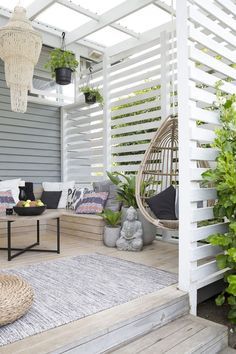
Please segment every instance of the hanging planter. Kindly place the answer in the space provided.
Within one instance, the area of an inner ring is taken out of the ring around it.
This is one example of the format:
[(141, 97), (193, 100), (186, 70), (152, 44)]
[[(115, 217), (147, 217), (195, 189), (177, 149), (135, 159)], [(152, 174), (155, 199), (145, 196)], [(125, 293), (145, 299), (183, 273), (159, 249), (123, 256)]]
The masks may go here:
[(97, 89), (87, 86), (80, 88), (80, 90), (83, 94), (84, 93), (85, 98), (85, 102), (88, 104), (94, 104), (96, 103), (103, 104), (103, 97), (98, 89)]
[(52, 77), (56, 79), (56, 83), (60, 85), (67, 85), (71, 83), (72, 72), (76, 71), (77, 67), (78, 67), (79, 63), (76, 58), (74, 53), (71, 51), (65, 50), (65, 46), (64, 42), (65, 38), (65, 34), (63, 31), (62, 36), (62, 45), (61, 49), (59, 48), (54, 49), (50, 54), (50, 58), (49, 60), (45, 65), (45, 69), (50, 69)]
[(55, 71), (55, 75), (56, 83), (60, 85), (67, 85), (71, 83), (72, 77), (72, 73), (73, 71), (69, 68), (56, 68)]

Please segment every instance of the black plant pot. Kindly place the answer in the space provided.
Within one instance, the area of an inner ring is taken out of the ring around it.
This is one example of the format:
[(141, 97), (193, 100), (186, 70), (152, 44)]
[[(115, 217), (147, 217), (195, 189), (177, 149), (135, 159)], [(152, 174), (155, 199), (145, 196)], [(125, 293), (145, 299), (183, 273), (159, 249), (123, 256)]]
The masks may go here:
[(72, 71), (70, 68), (57, 68), (56, 70), (55, 68), (56, 82), (57, 84), (62, 85), (67, 85), (71, 83), (71, 79)]
[(96, 95), (93, 94), (89, 92), (85, 92), (87, 93), (84, 93), (85, 97), (85, 102), (88, 104), (92, 104), (96, 103)]

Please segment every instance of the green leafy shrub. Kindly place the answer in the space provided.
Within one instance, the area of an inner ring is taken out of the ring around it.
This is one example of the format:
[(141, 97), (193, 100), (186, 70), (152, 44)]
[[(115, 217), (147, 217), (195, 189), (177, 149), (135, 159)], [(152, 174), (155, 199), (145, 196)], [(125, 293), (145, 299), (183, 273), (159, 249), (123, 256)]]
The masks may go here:
[(91, 97), (92, 96), (95, 96), (96, 98), (96, 102), (99, 102), (97, 103), (103, 104), (103, 97), (100, 92), (99, 89), (90, 87), (88, 86), (84, 86), (86, 87), (81, 87), (80, 90), (82, 93), (89, 93)]
[(54, 79), (55, 75), (55, 69), (60, 68), (68, 68), (72, 70), (73, 71), (75, 71), (79, 64), (79, 63), (76, 59), (75, 54), (71, 51), (65, 51), (59, 48), (55, 48), (50, 54), (50, 58), (46, 64), (45, 63), (45, 68), (51, 70), (51, 74)]
[(230, 227), (226, 233), (219, 233), (209, 236), (208, 240), (212, 245), (221, 247), (224, 252), (216, 257), (217, 264), (219, 269), (229, 268), (224, 277), (226, 284), (226, 288), (216, 299), (216, 305), (222, 305), (226, 300), (231, 308), (228, 314), (228, 319), (234, 324), (236, 324), (236, 94), (227, 96), (222, 93), (220, 89), (220, 82), (217, 83), (217, 95), (218, 99), (216, 105), (220, 111), (220, 120), (222, 124), (221, 128), (216, 130), (216, 136), (213, 145), (218, 151), (218, 155), (216, 161), (216, 168), (207, 170), (203, 175), (205, 181), (213, 183), (217, 191), (217, 202), (214, 208), (214, 216), (221, 219), (227, 218)]
[(121, 221), (121, 212), (119, 211), (115, 211), (108, 209), (104, 209), (104, 211), (98, 215), (102, 216), (106, 224), (111, 227), (115, 227), (119, 225), (120, 225)]

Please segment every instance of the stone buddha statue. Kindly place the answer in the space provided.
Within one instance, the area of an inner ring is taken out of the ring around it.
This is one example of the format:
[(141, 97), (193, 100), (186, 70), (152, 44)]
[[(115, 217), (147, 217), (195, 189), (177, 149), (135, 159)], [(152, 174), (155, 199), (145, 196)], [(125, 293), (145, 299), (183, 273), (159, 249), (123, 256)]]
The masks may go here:
[(143, 233), (142, 226), (141, 222), (136, 219), (138, 218), (137, 211), (132, 207), (131, 207), (127, 210), (126, 219), (124, 222), (121, 231), (120, 236), (121, 237), (117, 240), (116, 245), (119, 250), (136, 251), (141, 251), (143, 246), (143, 241), (142, 237)]

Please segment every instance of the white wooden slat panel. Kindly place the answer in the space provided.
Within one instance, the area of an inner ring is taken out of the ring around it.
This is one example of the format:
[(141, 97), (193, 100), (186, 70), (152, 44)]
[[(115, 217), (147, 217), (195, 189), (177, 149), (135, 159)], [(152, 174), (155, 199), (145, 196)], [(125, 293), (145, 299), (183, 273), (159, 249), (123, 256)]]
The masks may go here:
[[(191, 79), (196, 80), (194, 81), (200, 82), (206, 85), (213, 87), (215, 87), (217, 81), (220, 79), (212, 74), (209, 74), (195, 67), (191, 67), (190, 70), (190, 75)], [(229, 94), (234, 94), (235, 90), (235, 86), (233, 84), (223, 81), (223, 85), (221, 86), (221, 90)]]
[(140, 93), (130, 97), (122, 99), (118, 98), (117, 100), (113, 100), (111, 104), (111, 107), (115, 107), (124, 105), (136, 102), (136, 103), (140, 101), (145, 100), (149, 98), (156, 97), (160, 98), (160, 90), (156, 89), (158, 90), (153, 90), (149, 92), (145, 93)]
[(133, 86), (129, 88), (123, 89), (122, 91), (116, 92), (111, 93), (110, 96), (111, 100), (113, 98), (117, 98), (131, 94), (135, 93), (134, 92), (147, 89), (151, 87), (155, 87), (159, 85), (160, 85), (160, 79), (156, 80), (155, 78), (155, 80), (148, 82), (142, 83), (135, 86)]
[(138, 171), (139, 167), (138, 163), (137, 165), (121, 165), (112, 167), (112, 171), (123, 172), (134, 172), (136, 173)]
[(236, 46), (236, 40), (235, 36), (225, 29), (217, 24), (217, 23), (201, 13), (196, 9), (192, 6), (190, 6), (189, 9), (189, 16), (191, 20), (193, 20), (199, 24), (199, 25), (204, 27), (214, 34), (230, 44)]
[(125, 136), (113, 139), (112, 142), (113, 145), (118, 144), (132, 142), (134, 142), (146, 140), (151, 140), (155, 133), (153, 131), (152, 133), (138, 134)]
[(190, 110), (190, 118), (196, 121), (200, 121), (199, 120), (207, 123), (211, 123), (216, 125), (220, 125), (219, 116), (219, 112), (215, 112), (199, 108), (194, 105)]
[(203, 180), (202, 173), (207, 171), (209, 169), (205, 168), (191, 168), (190, 172), (191, 180), (192, 181), (201, 181)]
[(214, 207), (207, 207), (205, 208), (193, 209), (192, 211), (192, 215), (191, 220), (192, 222), (196, 222), (206, 220), (214, 219), (213, 208)]
[[(124, 124), (136, 122), (143, 121), (154, 118), (160, 118), (161, 114), (161, 111), (159, 110), (155, 111), (154, 111), (146, 113), (137, 114), (134, 116), (129, 116), (127, 117), (114, 119), (112, 122), (112, 127), (122, 124)], [(158, 125), (158, 122), (157, 123)]]
[(219, 247), (213, 246), (209, 244), (205, 244), (207, 245), (200, 246), (191, 250), (191, 254), (190, 257), (191, 261), (195, 261), (203, 259), (207, 257), (212, 257), (222, 252), (222, 249)]
[(142, 151), (146, 151), (147, 147), (148, 149), (149, 144), (134, 144), (136, 145), (122, 146), (113, 146), (112, 148), (112, 152), (113, 154), (124, 153)]
[(134, 155), (117, 156), (113, 156), (113, 162), (129, 162), (138, 161), (142, 161), (144, 154), (136, 154)]
[(191, 273), (191, 280), (194, 282), (201, 280), (218, 271), (218, 268), (215, 260), (213, 261), (208, 263), (200, 266), (197, 268), (192, 270)]
[(148, 69), (151, 70), (151, 68), (157, 67), (160, 68), (160, 58), (159, 58), (157, 59), (156, 59), (147, 63), (139, 63), (139, 65), (134, 67), (129, 67), (125, 70), (121, 72), (116, 74), (111, 77), (113, 82), (117, 82), (115, 81), (123, 78), (132, 76), (132, 78), (136, 76), (143, 71), (148, 72)]
[(115, 90), (116, 89), (120, 89), (120, 90), (125, 86), (130, 86), (136, 83), (137, 82), (148, 80), (154, 77), (156, 78), (160, 77), (160, 68), (158, 68), (153, 70), (147, 71), (134, 77), (128, 78), (127, 80), (126, 75), (124, 79), (118, 82), (116, 82), (110, 85), (111, 92)]
[(207, 129), (199, 128), (192, 128), (191, 133), (191, 139), (194, 140), (204, 142), (209, 142), (212, 143), (216, 136), (214, 131), (211, 131)]
[(128, 58), (125, 60), (121, 61), (121, 62), (111, 66), (108, 70), (109, 71), (111, 80), (116, 74), (118, 70), (119, 71), (123, 69), (125, 69), (138, 63), (141, 63), (147, 59), (149, 59), (157, 56), (160, 55), (160, 47), (159, 47), (140, 55), (136, 56), (133, 58)]
[(215, 161), (215, 160), (218, 155), (218, 151), (212, 148), (191, 148), (190, 151), (190, 159), (193, 160), (200, 160)]
[(191, 197), (191, 201), (194, 202), (205, 200), (214, 200), (217, 198), (217, 194), (215, 189), (213, 188), (198, 188), (191, 190), (190, 197)]
[(201, 8), (205, 10), (211, 14), (218, 20), (228, 27), (229, 27), (233, 30), (236, 31), (236, 23), (234, 19), (228, 15), (218, 7), (213, 4), (215, 3), (204, 1), (206, 0), (195, 0), (195, 3)]
[(196, 242), (207, 238), (209, 236), (215, 233), (224, 233), (228, 231), (228, 228), (227, 223), (218, 223), (216, 224), (210, 225), (191, 230), (191, 238), (192, 242)]
[(206, 48), (210, 49), (214, 52), (216, 52), (223, 57), (226, 58), (231, 61), (234, 62), (236, 61), (236, 54), (228, 49), (227, 47), (224, 47), (208, 36), (203, 33), (198, 29), (195, 28), (191, 26), (189, 30), (189, 36), (192, 40), (196, 41), (201, 44)]
[[(146, 110), (151, 108), (155, 108), (159, 106), (160, 104), (160, 102), (158, 102), (155, 100), (156, 101), (146, 102), (138, 105), (134, 105), (130, 107), (124, 107), (120, 109), (117, 109), (112, 112), (112, 117), (114, 117), (125, 114), (136, 112), (143, 110)], [(142, 100), (142, 98), (139, 99)]]
[(219, 280), (223, 278), (225, 270), (221, 270), (223, 271), (219, 271), (212, 274), (206, 278), (201, 279), (197, 282), (196, 287), (197, 290), (201, 288), (211, 284), (218, 281)]
[(197, 102), (203, 102), (207, 104), (207, 106), (212, 106), (216, 99), (216, 96), (213, 94), (206, 91), (206, 90), (195, 87), (191, 87), (190, 90), (190, 98)]
[(225, 9), (230, 10), (228, 11), (236, 16), (236, 5), (233, 1), (229, 0), (216, 0), (218, 3), (222, 5)]
[(236, 79), (236, 70), (233, 68), (227, 65), (221, 61), (216, 59), (213, 57), (193, 47), (190, 47), (190, 58), (207, 66), (231, 78)]
[(114, 128), (112, 131), (112, 135), (124, 134), (132, 132), (137, 132), (145, 130), (156, 129), (159, 127), (159, 122), (154, 121), (154, 122), (149, 123), (137, 124), (132, 125), (123, 127), (121, 128)]

